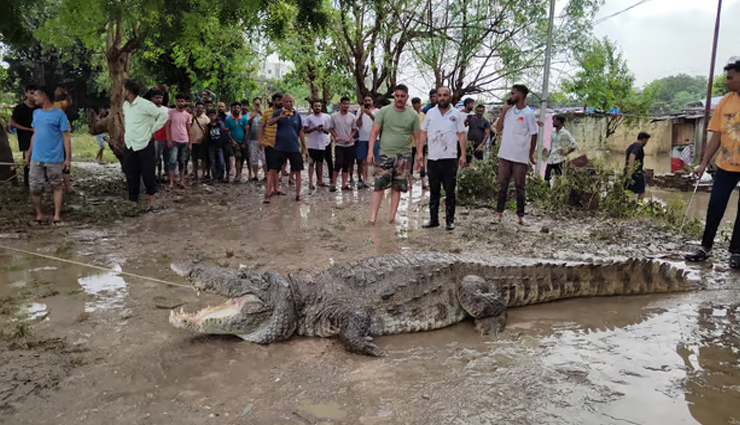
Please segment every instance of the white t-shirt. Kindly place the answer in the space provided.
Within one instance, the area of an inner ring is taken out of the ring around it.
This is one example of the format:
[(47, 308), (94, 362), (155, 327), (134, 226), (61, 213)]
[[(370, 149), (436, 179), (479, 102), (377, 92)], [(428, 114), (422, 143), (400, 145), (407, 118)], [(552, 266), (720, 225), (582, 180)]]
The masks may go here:
[(529, 107), (519, 110), (514, 105), (506, 114), (504, 121), (504, 126), (499, 154), (499, 158), (518, 163), (528, 164), (531, 144), (531, 136), (538, 134), (538, 127), (534, 113)]
[[(373, 119), (366, 114), (365, 114), (360, 111), (364, 110), (364, 104), (361, 110), (358, 110), (356, 114), (355, 119), (359, 118), (360, 114), (362, 113), (362, 126), (358, 128), (358, 137), (360, 141), (369, 141), (370, 136), (374, 123)], [(375, 116), (377, 113), (378, 109), (373, 107), (370, 112)]]
[[(329, 143), (330, 145), (330, 134), (318, 130), (308, 134), (308, 149), (324, 150)], [(317, 127), (323, 124), (323, 128), (328, 131), (331, 127), (331, 117), (327, 114), (316, 115), (312, 112), (303, 122), (304, 129), (308, 129)]]
[(428, 158), (431, 161), (445, 159), (457, 159), (459, 140), (458, 133), (465, 133), (466, 131), (464, 119), (461, 113), (456, 108), (450, 107), (443, 116), (437, 105), (427, 112), (422, 125), (422, 130), (427, 132)]

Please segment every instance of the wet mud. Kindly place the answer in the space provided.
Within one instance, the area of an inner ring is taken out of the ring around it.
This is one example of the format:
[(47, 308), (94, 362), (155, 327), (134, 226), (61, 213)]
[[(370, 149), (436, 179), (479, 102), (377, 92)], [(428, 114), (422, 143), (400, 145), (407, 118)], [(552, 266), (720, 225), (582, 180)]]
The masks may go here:
[[(283, 197), (268, 205), (260, 204), (260, 186), (253, 184), (191, 188), (166, 194), (167, 210), (123, 220), (112, 226), (82, 226), (22, 233), (19, 238), (0, 239), (0, 244), (110, 268), (111, 273), (0, 250), (0, 329), (27, 323), (30, 341), (47, 341), (46, 346), (11, 347), (12, 337), (0, 342), (0, 423), (17, 424), (565, 424), (740, 424), (740, 281), (725, 267), (727, 253), (720, 250), (713, 264), (689, 267), (680, 262), (680, 252), (695, 243), (648, 221), (567, 220), (532, 214), (530, 227), (519, 227), (510, 211), (501, 224), (493, 224), (490, 209), (460, 210), (455, 232), (419, 228), (428, 217), (427, 196), (416, 183), (413, 193), (404, 196), (396, 223), (387, 223), (388, 201), (384, 202), (377, 226), (367, 226), (370, 191), (333, 194), (322, 190), (308, 195), (302, 204)], [(226, 266), (290, 272), (300, 269), (317, 270), (339, 262), (406, 250), (427, 250), (577, 261), (652, 256), (686, 267), (707, 289), (683, 294), (574, 299), (510, 310), (507, 329), (497, 338), (480, 338), (470, 321), (432, 332), (382, 337), (377, 340), (387, 356), (377, 359), (348, 354), (335, 339), (299, 338), (263, 347), (235, 338), (184, 334), (168, 325), (170, 308), (196, 309), (220, 302), (221, 297), (115, 273), (121, 271), (184, 284), (167, 266), (172, 259), (197, 258)]]

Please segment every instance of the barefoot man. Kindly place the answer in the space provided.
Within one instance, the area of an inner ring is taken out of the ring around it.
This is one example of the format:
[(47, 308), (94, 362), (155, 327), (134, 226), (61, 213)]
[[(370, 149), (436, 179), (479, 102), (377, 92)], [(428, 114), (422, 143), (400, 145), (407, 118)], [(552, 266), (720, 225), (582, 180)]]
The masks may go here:
[[(418, 151), (421, 152), (421, 127), (419, 121), (419, 116), (413, 108), (407, 106), (408, 96), (408, 88), (404, 85), (395, 86), (393, 104), (382, 108), (377, 114), (370, 137), (367, 162), (374, 165), (374, 190), (369, 224), (375, 224), (385, 189), (391, 188), (391, 199), (390, 222), (395, 222), (395, 217), (400, 200), (401, 192), (408, 191), (408, 177), (410, 170), (410, 165), (412, 146), (416, 146)], [(375, 158), (374, 147), (381, 130), (382, 134), (379, 157)]]

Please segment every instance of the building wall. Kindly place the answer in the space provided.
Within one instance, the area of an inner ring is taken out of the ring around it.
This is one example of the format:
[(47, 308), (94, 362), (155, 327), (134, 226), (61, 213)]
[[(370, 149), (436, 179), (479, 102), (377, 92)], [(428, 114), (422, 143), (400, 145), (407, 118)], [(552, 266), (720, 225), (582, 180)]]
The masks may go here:
[(670, 120), (656, 121), (649, 119), (635, 119), (627, 120), (620, 125), (614, 134), (606, 139), (606, 131), (608, 118), (590, 115), (570, 114), (566, 116), (565, 128), (569, 130), (575, 138), (579, 146), (578, 151), (570, 156), (574, 157), (583, 154), (591, 156), (596, 151), (625, 152), (628, 146), (636, 141), (639, 133), (644, 130), (652, 136), (645, 148), (646, 155), (669, 154), (672, 148), (673, 125)]

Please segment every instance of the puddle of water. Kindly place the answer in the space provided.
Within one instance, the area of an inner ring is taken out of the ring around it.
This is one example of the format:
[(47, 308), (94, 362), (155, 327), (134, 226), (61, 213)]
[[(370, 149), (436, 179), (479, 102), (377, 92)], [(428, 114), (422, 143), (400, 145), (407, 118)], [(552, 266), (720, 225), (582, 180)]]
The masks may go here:
[(346, 418), (347, 414), (337, 402), (331, 401), (325, 404), (315, 404), (312, 400), (306, 399), (301, 402), (297, 409), (302, 412), (304, 412), (318, 419), (342, 420)]
[(33, 302), (25, 305), (20, 309), (19, 313), (24, 321), (31, 321), (43, 319), (47, 317), (49, 313), (48, 309), (46, 304)]
[[(79, 277), (78, 282), (81, 288), (86, 292), (94, 296), (94, 300), (87, 302), (85, 306), (85, 312), (94, 312), (100, 310), (105, 310), (123, 307), (125, 298), (128, 290), (126, 282), (121, 276), (114, 272), (102, 272)], [(117, 264), (112, 268), (117, 271), (121, 271), (121, 266)]]
[[(688, 216), (690, 219), (695, 218), (705, 219), (710, 196), (710, 192), (697, 191), (697, 192), (690, 206), (688, 204), (692, 196), (692, 192), (685, 192), (673, 191), (649, 186), (646, 190), (646, 198), (653, 197), (658, 198), (664, 201), (668, 201), (672, 199), (680, 199), (687, 203), (688, 209)], [(740, 199), (736, 189), (732, 194), (728, 203), (723, 220), (723, 224), (726, 221), (734, 221), (738, 212), (738, 207)]]

